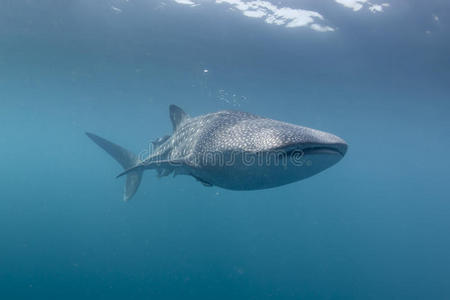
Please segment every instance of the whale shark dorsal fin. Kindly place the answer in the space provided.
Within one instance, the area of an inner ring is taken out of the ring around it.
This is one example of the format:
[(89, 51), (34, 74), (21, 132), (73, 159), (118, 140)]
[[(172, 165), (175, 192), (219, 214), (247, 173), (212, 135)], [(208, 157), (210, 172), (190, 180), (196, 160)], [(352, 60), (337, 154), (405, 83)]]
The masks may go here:
[(169, 107), (170, 118), (173, 126), (173, 131), (176, 131), (179, 126), (185, 119), (189, 118), (189, 115), (183, 111), (180, 107), (177, 106), (172, 104)]

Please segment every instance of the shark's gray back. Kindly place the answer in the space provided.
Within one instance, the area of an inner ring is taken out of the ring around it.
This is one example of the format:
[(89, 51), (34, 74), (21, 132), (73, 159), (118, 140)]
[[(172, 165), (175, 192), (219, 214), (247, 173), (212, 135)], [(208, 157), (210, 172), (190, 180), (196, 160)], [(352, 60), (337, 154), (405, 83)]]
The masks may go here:
[(202, 156), (207, 153), (221, 152), (226, 150), (242, 148), (244, 146), (243, 141), (237, 140), (229, 136), (227, 132), (244, 124), (250, 121), (258, 119), (262, 119), (262, 117), (244, 112), (227, 110), (186, 119), (173, 133), (171, 137), (169, 138), (155, 150), (152, 156), (159, 156), (159, 159), (179, 160), (195, 156)]
[[(285, 145), (300, 143), (309, 143), (313, 144), (319, 140), (324, 133), (308, 128), (266, 118), (245, 112), (226, 110), (191, 118), (186, 118), (174, 132), (160, 147), (156, 148), (153, 155), (158, 157), (158, 159), (175, 160), (184, 160), (191, 161), (192, 165), (200, 163), (195, 159), (208, 157), (208, 155), (215, 154), (227, 155), (231, 152), (235, 153), (240, 152), (261, 152), (270, 149), (275, 149), (280, 145), (287, 146)], [(311, 135), (312, 131), (316, 135)]]

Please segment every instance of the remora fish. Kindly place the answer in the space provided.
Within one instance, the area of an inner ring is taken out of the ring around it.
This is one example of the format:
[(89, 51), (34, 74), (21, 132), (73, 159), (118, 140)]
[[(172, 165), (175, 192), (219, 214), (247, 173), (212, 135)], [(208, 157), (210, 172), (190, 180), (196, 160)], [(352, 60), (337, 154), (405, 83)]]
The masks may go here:
[(136, 192), (141, 181), (143, 171), (147, 169), (155, 169), (160, 176), (183, 174), (192, 176), (207, 186), (216, 186), (233, 190), (251, 190), (271, 188), (298, 181), (316, 174), (330, 167), (343, 158), (348, 147), (345, 141), (335, 135), (309, 128), (278, 121), (239, 111), (221, 111), (191, 118), (181, 108), (170, 104), (170, 117), (173, 127), (172, 135), (163, 137), (153, 142), (154, 151), (143, 159), (119, 146), (91, 133), (86, 133), (93, 141), (113, 157), (126, 170), (117, 176), (127, 175), (124, 196), (125, 201), (129, 200)]

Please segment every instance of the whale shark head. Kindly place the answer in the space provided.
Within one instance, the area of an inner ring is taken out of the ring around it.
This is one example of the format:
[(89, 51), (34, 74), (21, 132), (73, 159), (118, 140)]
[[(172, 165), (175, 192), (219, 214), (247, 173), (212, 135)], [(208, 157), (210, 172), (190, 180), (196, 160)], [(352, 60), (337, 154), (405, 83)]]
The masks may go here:
[[(303, 156), (320, 157), (331, 156), (339, 161), (346, 153), (348, 146), (344, 140), (333, 134), (306, 127), (264, 118), (259, 118), (240, 123), (226, 131), (223, 137), (216, 140), (226, 145), (232, 144), (237, 146), (237, 150), (262, 153), (269, 153), (276, 152), (288, 156), (297, 155), (301, 152)], [(225, 142), (223, 139), (229, 139)]]
[(242, 154), (230, 168), (229, 172), (222, 172), (222, 176), (226, 177), (212, 183), (231, 189), (260, 189), (280, 186), (310, 177), (332, 166), (338, 162), (345, 156), (348, 146), (344, 140), (333, 134), (306, 127), (296, 125), (265, 118), (257, 118), (240, 122), (215, 136), (215, 142), (220, 143), (227, 151)]
[[(277, 134), (277, 139), (278, 145), (269, 148), (263, 151), (269, 154), (278, 154), (278, 157), (281, 157), (285, 167), (285, 175), (290, 176), (292, 179), (299, 180), (312, 176), (332, 166), (341, 160), (346, 154), (348, 147), (347, 143), (339, 137), (333, 134), (306, 127), (297, 126), (292, 124), (283, 124)], [(262, 135), (272, 136), (272, 133), (268, 133), (263, 131)]]

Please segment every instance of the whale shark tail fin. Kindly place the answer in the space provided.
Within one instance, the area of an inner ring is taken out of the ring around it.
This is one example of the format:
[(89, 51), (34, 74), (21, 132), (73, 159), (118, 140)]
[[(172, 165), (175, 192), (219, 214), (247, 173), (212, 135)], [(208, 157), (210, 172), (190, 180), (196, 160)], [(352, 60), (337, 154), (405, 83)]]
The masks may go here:
[[(139, 159), (136, 155), (124, 148), (111, 142), (92, 133), (86, 132), (86, 135), (99, 146), (105, 151), (113, 157), (125, 170), (129, 169), (135, 166), (139, 163)], [(140, 184), (142, 177), (143, 171), (141, 168), (137, 168), (127, 174), (126, 183), (124, 193), (124, 201), (131, 199), (136, 192)]]

